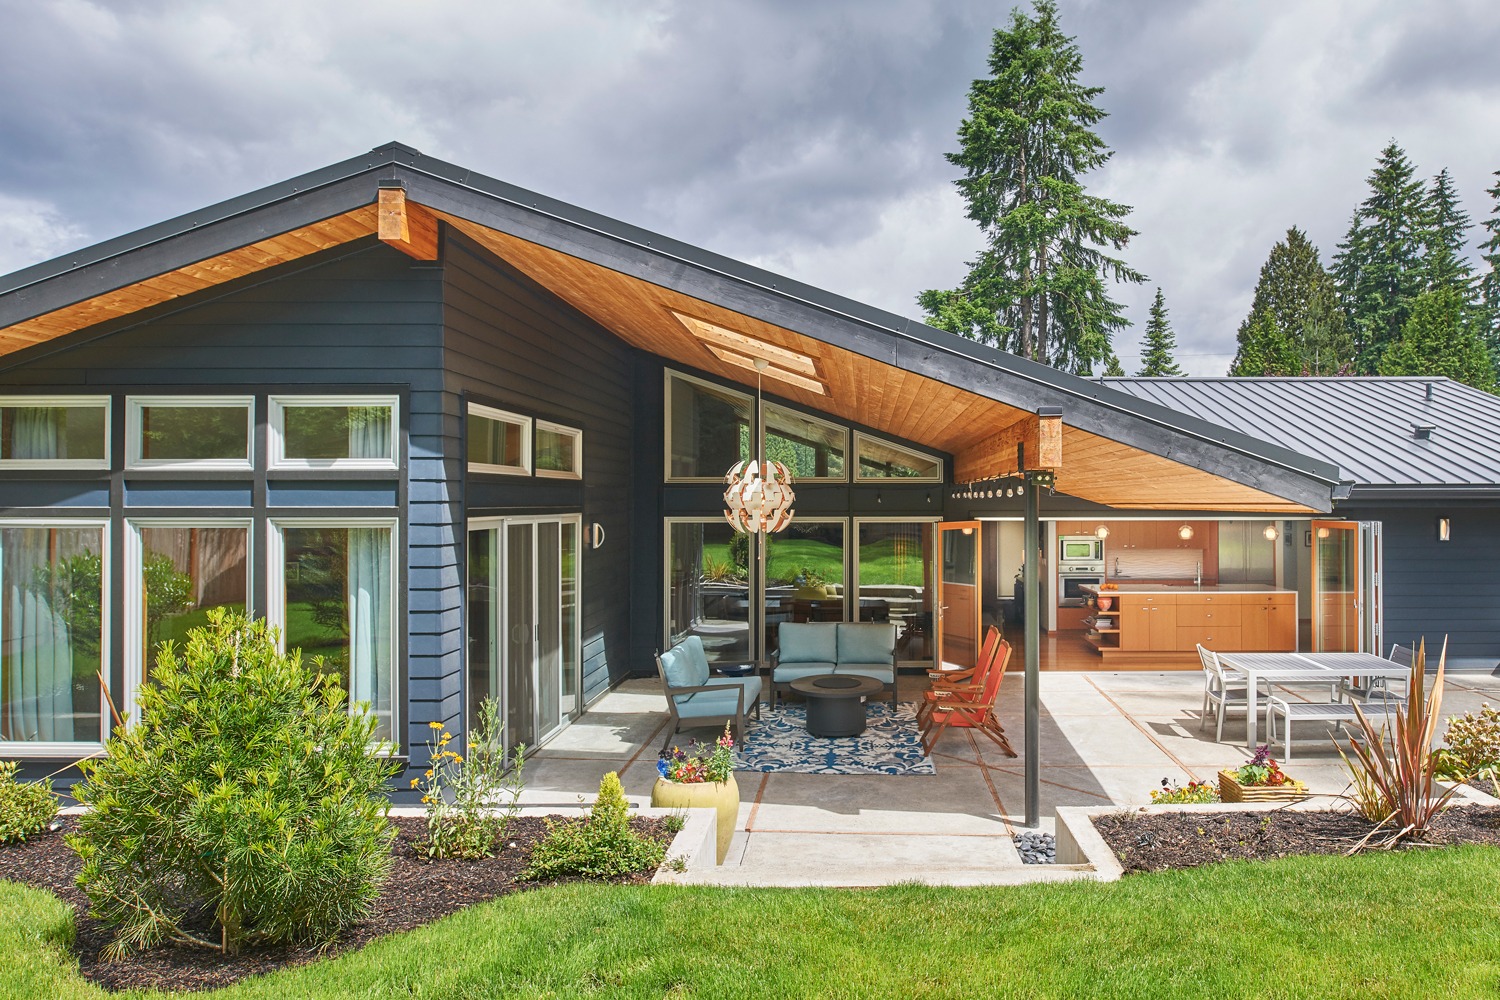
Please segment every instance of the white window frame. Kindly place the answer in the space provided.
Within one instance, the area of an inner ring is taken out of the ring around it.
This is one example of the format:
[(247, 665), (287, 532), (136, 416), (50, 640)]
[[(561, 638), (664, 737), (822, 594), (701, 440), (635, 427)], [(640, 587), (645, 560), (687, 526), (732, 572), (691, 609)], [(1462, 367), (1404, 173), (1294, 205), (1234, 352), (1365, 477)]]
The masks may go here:
[[(268, 449), (268, 468), (272, 470), (284, 469), (351, 470), (393, 470), (398, 468), (399, 420), (399, 399), (392, 395), (368, 396), (310, 396), (277, 395), (269, 397), (270, 411)], [(388, 448), (389, 458), (352, 458), (315, 459), (288, 457), (285, 452), (285, 421), (287, 408), (318, 408), (388, 407), (391, 415)]]
[(662, 434), (663, 456), (663, 481), (667, 483), (723, 483), (728, 468), (716, 475), (699, 476), (695, 477), (674, 475), (672, 471), (672, 398), (671, 383), (675, 379), (699, 386), (717, 393), (740, 398), (746, 403), (749, 410), (752, 435), (750, 457), (754, 457), (755, 445), (754, 437), (757, 416), (754, 396), (731, 388), (666, 368), (664, 372), (663, 397), (664, 429)]
[[(64, 529), (95, 528), (101, 532), (101, 668), (108, 683), (110, 676), (110, 638), (112, 634), (111, 537), (109, 520), (93, 518), (62, 519), (0, 519), (0, 528)], [(40, 742), (0, 740), (0, 758), (56, 758), (74, 760), (97, 755), (110, 735), (113, 722), (107, 699), (101, 696), (100, 709), (101, 741)]]
[[(478, 417), (501, 423), (517, 425), (522, 428), (521, 436), (522, 460), (520, 465), (502, 465), (467, 462), (468, 471), (481, 473), (528, 476), (532, 474), (532, 450), (533, 418), (528, 416), (469, 401), (467, 406), (466, 421), (468, 417)], [(467, 446), (467, 427), (465, 441)]]
[(842, 433), (845, 471), (843, 475), (822, 477), (793, 475), (793, 483), (843, 483), (849, 481), (849, 470), (852, 454), (850, 450), (850, 428), (846, 425), (827, 420), (781, 404), (764, 400), (761, 410), (761, 424), (760, 428), (761, 440), (768, 445), (770, 431), (768, 417), (770, 410), (774, 408), (793, 417), (826, 427)]
[(124, 539), (124, 591), (121, 596), (124, 631), (124, 703), (128, 708), (130, 719), (139, 718), (138, 695), (145, 678), (147, 657), (150, 651), (146, 650), (144, 629), (145, 611), (143, 579), (144, 569), (144, 548), (141, 528), (243, 528), (246, 532), (247, 565), (246, 570), (246, 615), (253, 615), (253, 585), (254, 545), (253, 522), (250, 518), (183, 518), (127, 518)]
[(110, 468), (112, 445), (112, 399), (108, 396), (0, 396), (0, 408), (56, 408), (103, 409), (105, 417), (104, 424), (104, 457), (97, 459), (90, 458), (80, 459), (0, 459), (0, 469), (29, 470), (51, 469), (62, 470), (106, 470)]
[[(126, 469), (176, 469), (253, 470), (255, 430), (255, 405), (253, 396), (126, 396)], [(216, 408), (242, 406), (246, 409), (246, 458), (188, 459), (148, 459), (142, 457), (142, 428), (141, 411), (147, 407), (180, 408)]]
[(392, 661), (389, 666), (392, 696), (391, 700), (390, 739), (382, 752), (398, 754), (401, 744), (401, 727), (405, 707), (401, 702), (400, 670), (402, 645), (399, 641), (404, 620), (400, 614), (399, 596), (401, 557), (399, 519), (386, 517), (363, 518), (357, 517), (270, 517), (268, 521), (266, 552), (267, 607), (266, 614), (267, 622), (278, 631), (278, 648), (284, 653), (287, 622), (284, 531), (289, 528), (388, 528), (390, 532), (391, 564), (390, 608)]
[[(913, 484), (944, 483), (945, 469), (943, 459), (937, 455), (886, 438), (856, 430), (853, 436), (855, 442), (850, 456), (852, 480), (857, 483), (876, 483), (892, 485), (907, 483)], [(899, 477), (880, 477), (864, 476), (860, 474), (860, 459), (861, 446), (867, 441), (902, 451), (933, 461), (936, 466), (936, 474), (929, 476)]]
[(536, 447), (531, 448), (531, 463), (534, 469), (534, 475), (543, 478), (578, 480), (583, 479), (583, 429), (540, 419), (534, 421), (534, 430), (537, 435), (544, 431), (560, 435), (571, 439), (573, 458), (573, 470), (545, 470), (535, 466)]

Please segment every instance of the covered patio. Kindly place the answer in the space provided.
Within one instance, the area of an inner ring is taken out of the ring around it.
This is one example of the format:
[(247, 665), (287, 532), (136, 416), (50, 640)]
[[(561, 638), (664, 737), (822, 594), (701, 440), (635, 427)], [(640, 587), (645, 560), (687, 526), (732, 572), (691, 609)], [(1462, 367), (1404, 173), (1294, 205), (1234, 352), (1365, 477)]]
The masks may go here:
[[(950, 728), (932, 754), (935, 775), (838, 775), (739, 771), (741, 805), (734, 840), (724, 866), (688, 875), (688, 880), (721, 884), (864, 886), (916, 881), (938, 884), (1003, 884), (1077, 877), (1075, 870), (1022, 864), (1013, 839), (1025, 830), (1025, 757), (1008, 758), (987, 740)], [(1224, 743), (1216, 743), (1213, 722), (1201, 729), (1202, 675), (1194, 671), (1138, 671), (1044, 674), (1040, 679), (1040, 829), (1050, 833), (1058, 806), (1140, 806), (1161, 781), (1213, 780), (1219, 768), (1237, 766), (1248, 757), (1241, 724), (1226, 725)], [(534, 757), (527, 769), (525, 803), (576, 806), (580, 797), (591, 801), (603, 772), (618, 771), (631, 802), (646, 805), (657, 776), (655, 759), (670, 722), (658, 682), (632, 679), (607, 695)], [(1332, 742), (1314, 738), (1310, 728), (1299, 736), (1288, 771), (1320, 795), (1340, 795), (1348, 781)], [(1448, 717), (1500, 699), (1500, 678), (1478, 672), (1448, 676), (1442, 711)], [(1025, 717), (1020, 676), (1006, 678), (997, 707), (1006, 730), (1018, 737)], [(899, 695), (904, 702), (918, 697), (927, 680), (903, 674)], [(682, 738), (713, 739), (713, 730), (682, 733)]]

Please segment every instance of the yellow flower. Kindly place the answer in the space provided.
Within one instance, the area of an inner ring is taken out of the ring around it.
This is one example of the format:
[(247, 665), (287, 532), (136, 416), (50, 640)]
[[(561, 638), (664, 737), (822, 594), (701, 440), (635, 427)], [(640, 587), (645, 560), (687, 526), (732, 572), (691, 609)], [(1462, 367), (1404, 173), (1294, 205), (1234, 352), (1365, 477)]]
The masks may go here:
[(424, 795), (421, 799), (422, 804), (431, 804), (433, 800), (430, 796)]
[(419, 779), (413, 778), (410, 783), (410, 787), (414, 789), (418, 787)]
[(443, 729), (443, 723), (437, 721), (433, 721), (428, 724), (430, 728), (435, 729)]
[(427, 779), (431, 779), (434, 775), (434, 771), (432, 769), (428, 769), (424, 775)]
[(455, 753), (451, 755), (456, 763), (463, 763), (464, 759), (462, 756)]

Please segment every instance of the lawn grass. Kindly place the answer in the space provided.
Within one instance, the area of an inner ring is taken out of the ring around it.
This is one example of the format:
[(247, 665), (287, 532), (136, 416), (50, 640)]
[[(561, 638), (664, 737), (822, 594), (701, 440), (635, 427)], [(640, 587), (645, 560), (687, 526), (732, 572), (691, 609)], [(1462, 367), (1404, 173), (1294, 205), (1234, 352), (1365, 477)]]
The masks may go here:
[[(1474, 847), (1402, 854), (1227, 863), (1104, 884), (1084, 883), (977, 889), (941, 889), (910, 885), (871, 890), (568, 886), (510, 896), (333, 960), (243, 982), (214, 997), (739, 997), (784, 999), (790, 997), (1183, 997), (1454, 998), (1494, 996), (1500, 986), (1499, 849)], [(0, 996), (19, 998), (106, 997), (64, 968), (57, 950), (71, 926), (65, 906), (47, 895), (0, 882)]]
[[(803, 567), (811, 568), (829, 583), (843, 583), (843, 553), (839, 548), (814, 538), (778, 537), (771, 542), (768, 578), (771, 582), (790, 582)], [(861, 584), (865, 586), (891, 585), (921, 587), (929, 582), (919, 547), (907, 546), (898, 555), (896, 540), (882, 539), (860, 547), (859, 562)], [(704, 569), (714, 565), (731, 566), (729, 544), (705, 542), (703, 546)]]

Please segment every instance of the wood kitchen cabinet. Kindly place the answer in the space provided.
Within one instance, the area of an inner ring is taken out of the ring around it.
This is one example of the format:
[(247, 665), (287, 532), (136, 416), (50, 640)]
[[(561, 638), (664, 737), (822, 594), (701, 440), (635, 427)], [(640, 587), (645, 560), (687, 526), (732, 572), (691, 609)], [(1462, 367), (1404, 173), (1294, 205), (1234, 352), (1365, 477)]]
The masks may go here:
[(1273, 593), (1227, 591), (1194, 591), (1177, 593), (1105, 592), (1114, 602), (1111, 610), (1097, 613), (1114, 626), (1092, 634), (1090, 640), (1103, 655), (1163, 652), (1192, 653), (1197, 645), (1219, 652), (1248, 651), (1290, 651), (1296, 649), (1297, 613), (1295, 592)]

